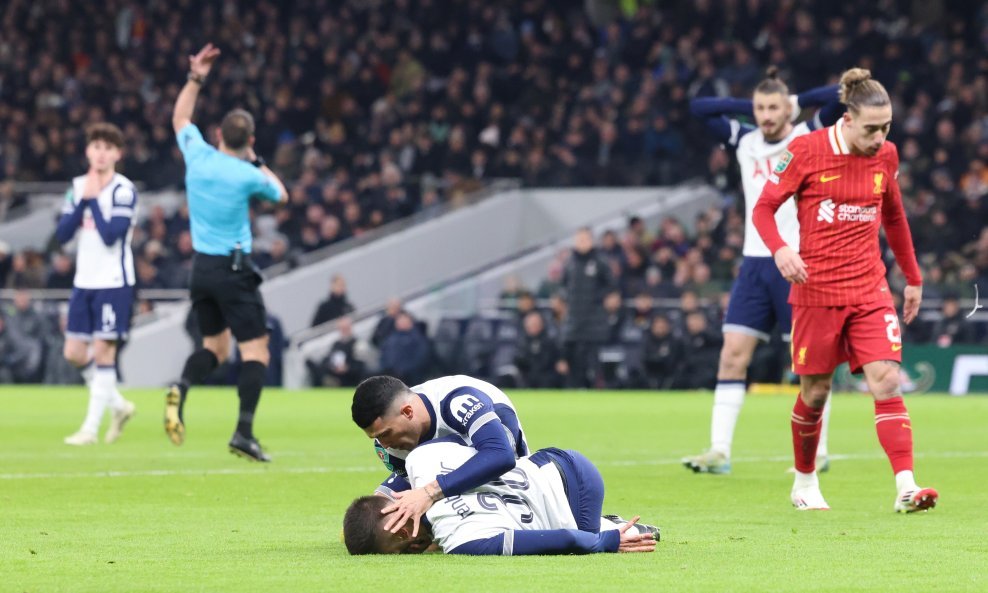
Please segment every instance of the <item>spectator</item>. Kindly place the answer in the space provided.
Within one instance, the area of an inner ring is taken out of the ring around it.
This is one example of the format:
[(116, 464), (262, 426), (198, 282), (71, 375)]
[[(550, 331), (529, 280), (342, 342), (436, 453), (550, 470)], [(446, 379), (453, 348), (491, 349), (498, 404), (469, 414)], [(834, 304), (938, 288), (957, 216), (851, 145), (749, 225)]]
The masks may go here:
[(521, 375), (523, 387), (534, 388), (562, 388), (564, 380), (563, 367), (560, 363), (560, 350), (556, 342), (551, 338), (546, 330), (544, 320), (541, 314), (536, 311), (531, 311), (523, 319), (523, 332), (519, 339), (518, 345), (514, 360), (515, 365)]
[(671, 385), (672, 389), (713, 389), (716, 383), (719, 354), (722, 343), (722, 337), (708, 328), (708, 320), (705, 314), (698, 309), (686, 315), (686, 331), (683, 341), (683, 361)]
[(943, 300), (941, 307), (941, 317), (933, 325), (930, 331), (931, 341), (940, 347), (944, 348), (954, 345), (976, 344), (975, 326), (968, 322), (960, 308), (959, 300), (955, 294), (949, 294)]
[(41, 366), (42, 352), (40, 341), (20, 334), (8, 325), (4, 315), (0, 312), (0, 384), (21, 383), (36, 381), (39, 370)]
[(73, 261), (67, 256), (60, 252), (55, 252), (52, 256), (52, 265), (47, 278), (45, 287), (49, 289), (54, 289), (71, 290), (73, 287), (74, 275), (74, 268)]
[(668, 389), (675, 379), (677, 370), (683, 362), (683, 346), (681, 342), (672, 332), (672, 326), (668, 318), (663, 315), (657, 315), (652, 319), (649, 331), (646, 335), (642, 356), (642, 365), (644, 369), (648, 386), (653, 389)]
[(319, 362), (307, 361), (310, 371), (312, 385), (333, 387), (344, 386), (355, 386), (364, 378), (366, 363), (357, 355), (358, 343), (353, 334), (352, 321), (347, 315), (338, 319), (336, 327), (340, 337), (334, 342), (326, 356)]
[(606, 313), (607, 333), (607, 337), (605, 343), (609, 345), (618, 344), (621, 339), (621, 333), (625, 323), (625, 317), (624, 303), (622, 299), (620, 291), (613, 290), (604, 297), (603, 307)]
[(49, 332), (49, 325), (47, 321), (36, 309), (30, 292), (26, 290), (18, 290), (15, 294), (13, 300), (13, 309), (8, 319), (9, 327), (17, 334), (32, 339), (43, 340)]
[(396, 298), (392, 298), (387, 303), (384, 314), (381, 319), (375, 327), (372, 337), (371, 342), (373, 346), (379, 349), (381, 348), (385, 339), (394, 331), (396, 318), (402, 311), (402, 302)]
[(410, 315), (406, 312), (402, 311), (396, 315), (394, 323), (394, 330), (384, 339), (380, 349), (380, 364), (382, 373), (396, 377), (408, 385), (416, 385), (425, 379), (430, 362), (431, 348), (428, 338), (421, 332)]
[(349, 300), (346, 291), (347, 288), (345, 280), (341, 275), (337, 274), (332, 277), (330, 294), (327, 299), (323, 300), (319, 305), (310, 326), (314, 327), (351, 313), (356, 309)]
[(564, 357), (569, 367), (569, 387), (590, 387), (595, 385), (597, 379), (599, 346), (607, 340), (607, 325), (603, 305), (605, 295), (613, 289), (614, 285), (607, 259), (594, 248), (593, 237), (590, 228), (581, 228), (575, 234), (573, 251), (564, 271), (562, 283), (565, 289), (569, 312), (563, 332), (564, 346)]

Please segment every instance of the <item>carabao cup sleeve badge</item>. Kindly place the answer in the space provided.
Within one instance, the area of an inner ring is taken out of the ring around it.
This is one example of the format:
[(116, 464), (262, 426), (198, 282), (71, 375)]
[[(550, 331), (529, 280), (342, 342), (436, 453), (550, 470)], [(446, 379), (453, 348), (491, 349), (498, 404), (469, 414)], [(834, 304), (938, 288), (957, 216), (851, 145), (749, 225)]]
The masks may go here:
[(375, 444), (375, 450), (379, 458), (383, 463), (388, 470), (394, 472), (394, 467), (390, 460), (390, 455), (386, 449), (379, 444)]

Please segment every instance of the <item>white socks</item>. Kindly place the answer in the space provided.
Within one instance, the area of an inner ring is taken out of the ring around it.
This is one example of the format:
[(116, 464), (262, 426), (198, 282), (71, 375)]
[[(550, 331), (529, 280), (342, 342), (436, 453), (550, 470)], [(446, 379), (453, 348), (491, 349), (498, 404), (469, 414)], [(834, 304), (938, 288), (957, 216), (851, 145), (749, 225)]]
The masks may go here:
[(90, 384), (90, 396), (87, 414), (80, 431), (95, 435), (98, 431), (104, 412), (109, 405), (118, 410), (122, 406), (123, 398), (116, 389), (116, 370), (114, 366), (105, 367), (96, 366)]
[(722, 453), (730, 458), (733, 437), (739, 414), (745, 398), (746, 386), (744, 380), (738, 381), (718, 381), (715, 388), (714, 401), (711, 422), (711, 450)]
[(819, 488), (819, 482), (817, 474), (815, 471), (811, 473), (803, 473), (796, 470), (793, 488), (794, 490), (811, 487)]
[(909, 470), (905, 470), (895, 474), (895, 479), (897, 492), (902, 492), (905, 490), (915, 490), (919, 488), (915, 481), (913, 471)]

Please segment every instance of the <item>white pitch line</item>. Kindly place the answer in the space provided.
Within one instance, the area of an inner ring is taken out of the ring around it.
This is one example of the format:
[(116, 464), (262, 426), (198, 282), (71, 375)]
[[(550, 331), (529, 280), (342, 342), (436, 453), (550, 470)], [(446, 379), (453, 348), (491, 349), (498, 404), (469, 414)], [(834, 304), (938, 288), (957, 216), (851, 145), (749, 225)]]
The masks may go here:
[[(200, 476), (300, 474), (367, 473), (382, 473), (382, 466), (363, 466), (278, 468), (268, 465), (238, 468), (159, 470), (112, 471), (61, 473), (50, 472), (38, 473), (14, 473), (0, 474), (0, 480), (118, 478), (139, 477)], [(596, 465), (603, 467), (620, 467), (680, 465), (681, 461), (677, 459), (662, 459), (660, 460), (636, 460), (600, 462)], [(916, 453), (913, 457), (920, 458), (988, 458), (988, 451), (976, 451), (970, 452), (956, 451), (950, 452)], [(792, 462), (792, 456), (736, 457), (731, 462), (753, 463), (760, 462)], [(857, 454), (838, 454), (830, 455), (831, 460), (873, 460), (886, 458), (883, 454), (873, 453), (861, 453)]]

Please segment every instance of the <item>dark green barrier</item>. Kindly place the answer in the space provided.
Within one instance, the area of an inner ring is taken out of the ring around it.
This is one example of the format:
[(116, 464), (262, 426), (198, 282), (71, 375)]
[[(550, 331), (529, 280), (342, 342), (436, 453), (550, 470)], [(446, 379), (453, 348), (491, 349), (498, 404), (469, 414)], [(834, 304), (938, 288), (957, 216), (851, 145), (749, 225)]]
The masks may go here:
[[(943, 348), (932, 345), (914, 345), (906, 344), (903, 350), (903, 369), (908, 377), (902, 384), (904, 393), (923, 393), (927, 392), (950, 393), (954, 395), (977, 394), (988, 394), (988, 346), (955, 346)], [(863, 376), (854, 376), (850, 374), (848, 367), (845, 363), (836, 371), (834, 381), (836, 390), (865, 391)]]

